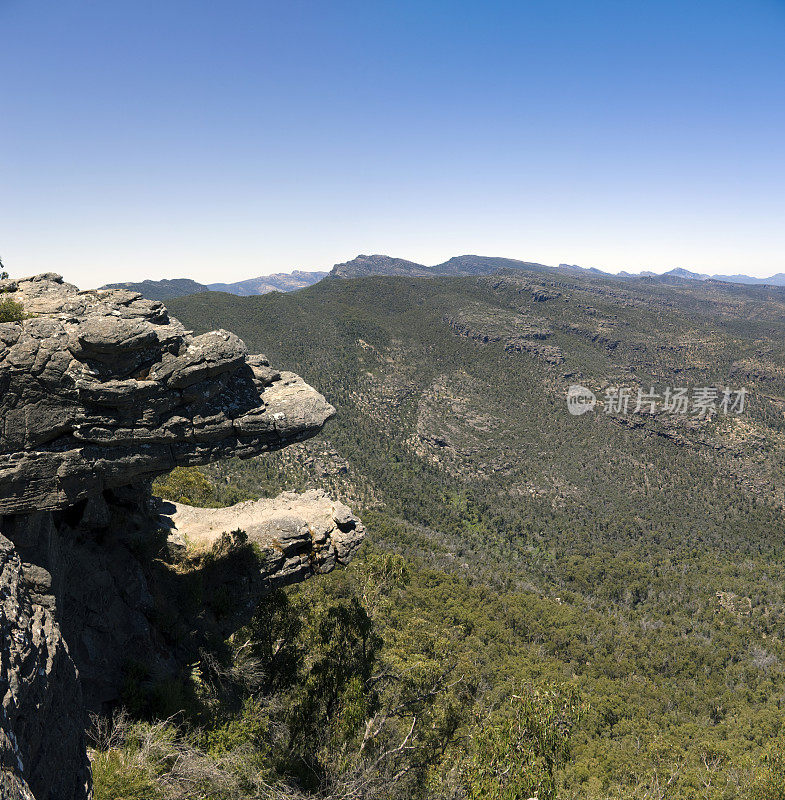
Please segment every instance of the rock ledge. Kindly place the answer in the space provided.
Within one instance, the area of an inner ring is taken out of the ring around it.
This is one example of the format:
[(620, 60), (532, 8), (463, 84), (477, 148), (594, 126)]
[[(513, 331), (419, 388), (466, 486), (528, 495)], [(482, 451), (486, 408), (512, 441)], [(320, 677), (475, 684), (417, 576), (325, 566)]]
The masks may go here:
[(232, 455), (246, 457), (273, 450), (316, 434), (334, 411), (324, 398), (295, 374), (275, 371), (263, 356), (249, 356), (243, 341), (223, 329), (195, 336), (169, 315), (162, 303), (148, 300), (133, 292), (121, 290), (80, 291), (54, 274), (44, 274), (31, 279), (0, 281), (0, 294), (22, 304), (30, 319), (0, 324), (0, 514), (16, 514), (69, 507), (81, 499), (167, 471), (175, 466), (202, 464)]

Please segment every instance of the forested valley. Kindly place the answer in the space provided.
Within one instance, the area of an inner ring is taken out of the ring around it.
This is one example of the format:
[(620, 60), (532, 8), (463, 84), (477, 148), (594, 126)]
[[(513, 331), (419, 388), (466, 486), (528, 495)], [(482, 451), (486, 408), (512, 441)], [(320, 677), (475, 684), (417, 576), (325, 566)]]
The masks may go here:
[[(171, 797), (189, 796), (171, 775), (172, 752), (204, 766), (204, 797), (525, 798), (685, 798), (771, 800), (785, 796), (783, 708), (785, 697), (785, 520), (785, 289), (641, 278), (567, 277), (533, 269), (473, 278), (330, 278), (299, 292), (244, 298), (209, 292), (169, 301), (170, 312), (198, 332), (223, 327), (319, 389), (338, 411), (321, 436), (272, 455), (175, 471), (155, 484), (158, 496), (192, 505), (222, 506), (287, 490), (323, 487), (352, 505), (367, 526), (367, 540), (348, 569), (269, 595), (248, 627), (216, 646), (176, 682), (162, 685), (142, 670), (129, 675), (125, 713), (110, 742), (98, 732), (94, 765), (97, 798), (148, 797), (165, 784)], [(748, 396), (743, 414), (604, 413), (602, 397), (618, 386), (663, 392), (667, 387), (745, 387)], [(601, 400), (594, 411), (576, 417), (567, 412), (566, 395), (570, 384), (585, 385)]]

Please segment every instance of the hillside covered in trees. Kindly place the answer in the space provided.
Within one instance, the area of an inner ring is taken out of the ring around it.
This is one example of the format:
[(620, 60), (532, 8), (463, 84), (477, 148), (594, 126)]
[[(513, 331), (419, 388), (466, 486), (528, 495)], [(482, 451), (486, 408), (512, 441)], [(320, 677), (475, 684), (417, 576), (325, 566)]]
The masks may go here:
[[(367, 278), (325, 281), (295, 294), (241, 298), (207, 292), (170, 302), (172, 312), (197, 331), (223, 326), (318, 386), (339, 412), (321, 438), (266, 459), (222, 462), (202, 470), (177, 473), (158, 485), (159, 494), (194, 504), (225, 505), (285, 488), (326, 487), (353, 503), (365, 520), (369, 539), (352, 567), (303, 590), (289, 590), (269, 612), (324, 641), (323, 657), (334, 666), (351, 652), (364, 654), (341, 674), (332, 704), (315, 688), (325, 672), (311, 661), (276, 673), (287, 685), (266, 688), (290, 710), (318, 695), (323, 723), (310, 733), (264, 709), (270, 775), (310, 793), (357, 772), (362, 743), (381, 718), (391, 757), (372, 779), (364, 761), (366, 794), (331, 796), (517, 797), (536, 790), (541, 798), (780, 797), (785, 647), (781, 633), (785, 614), (783, 493), (785, 486), (785, 290), (647, 277), (623, 281), (522, 269), (476, 278)], [(636, 407), (636, 393), (663, 395), (678, 388), (716, 398), (682, 413)], [(599, 399), (593, 412), (568, 414), (566, 396), (572, 384), (582, 384)], [(721, 407), (724, 390), (746, 390), (744, 410)], [(633, 398), (626, 414), (605, 404), (622, 386)], [(241, 738), (249, 714), (227, 711), (226, 724)], [(395, 789), (375, 796), (368, 787), (401, 771)], [(341, 637), (317, 627), (341, 617)], [(269, 739), (282, 725), (301, 739)]]

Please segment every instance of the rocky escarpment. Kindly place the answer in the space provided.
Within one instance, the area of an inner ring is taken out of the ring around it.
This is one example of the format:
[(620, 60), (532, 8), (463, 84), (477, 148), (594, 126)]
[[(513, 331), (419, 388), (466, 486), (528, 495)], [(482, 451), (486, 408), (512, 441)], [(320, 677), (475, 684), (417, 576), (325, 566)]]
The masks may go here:
[(507, 309), (501, 311), (488, 306), (477, 305), (457, 312), (444, 318), (454, 334), (472, 339), (482, 344), (500, 342), (508, 353), (527, 353), (552, 364), (561, 364), (564, 360), (563, 353), (557, 345), (545, 343), (553, 334), (543, 319), (517, 313)]
[(81, 292), (54, 276), (46, 275), (27, 281), (0, 281), (0, 291), (23, 305), (31, 320), (0, 325), (0, 412), (4, 424), (0, 442), (0, 513), (20, 513), (65, 507), (107, 489), (125, 485), (181, 465), (199, 464), (230, 455), (248, 456), (280, 447), (317, 432), (334, 411), (324, 398), (296, 376), (271, 369), (263, 357), (250, 357), (242, 341), (225, 330), (194, 336), (168, 315), (164, 305), (128, 291)]
[[(177, 532), (149, 491), (151, 478), (176, 466), (202, 464), (230, 455), (248, 458), (315, 435), (334, 411), (320, 394), (295, 375), (274, 370), (263, 356), (250, 356), (241, 340), (225, 330), (193, 336), (158, 303), (129, 291), (81, 291), (50, 274), (22, 281), (0, 281), (0, 292), (24, 306), (25, 320), (0, 324), (0, 603), (3, 640), (0, 650), (0, 760), (4, 792), (24, 798), (31, 791), (37, 800), (74, 800), (88, 796), (89, 770), (84, 747), (85, 710), (107, 712), (117, 701), (130, 664), (154, 678), (171, 675), (196, 654), (205, 641), (226, 635), (251, 615), (259, 598), (273, 587), (308, 577), (348, 560), (363, 536), (362, 524), (347, 509), (323, 496), (287, 496), (254, 516), (259, 525), (248, 534), (232, 533), (253, 521), (243, 512), (225, 511), (223, 521), (213, 520), (213, 541)], [(189, 539), (212, 552), (207, 570), (188, 551)]]

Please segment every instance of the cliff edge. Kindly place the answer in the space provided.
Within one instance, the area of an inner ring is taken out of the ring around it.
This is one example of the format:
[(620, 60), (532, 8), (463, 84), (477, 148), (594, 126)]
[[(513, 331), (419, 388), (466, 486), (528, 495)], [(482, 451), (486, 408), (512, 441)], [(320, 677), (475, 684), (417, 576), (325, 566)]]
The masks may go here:
[[(86, 712), (107, 713), (116, 704), (130, 663), (159, 676), (176, 673), (209, 637), (226, 636), (247, 620), (266, 591), (346, 564), (365, 535), (361, 522), (346, 508), (318, 491), (209, 511), (162, 503), (151, 496), (151, 479), (177, 466), (199, 465), (229, 456), (252, 457), (316, 435), (335, 411), (319, 393), (296, 375), (275, 370), (263, 356), (249, 355), (243, 342), (226, 330), (195, 336), (169, 315), (164, 305), (127, 290), (80, 291), (52, 273), (27, 279), (0, 281), (0, 297), (22, 304), (26, 318), (0, 324), (0, 647), (0, 786), (3, 796), (56, 800), (81, 800), (90, 796), (90, 775), (84, 740)], [(198, 552), (210, 549), (209, 569), (202, 569)], [(195, 580), (207, 600), (193, 603)]]

